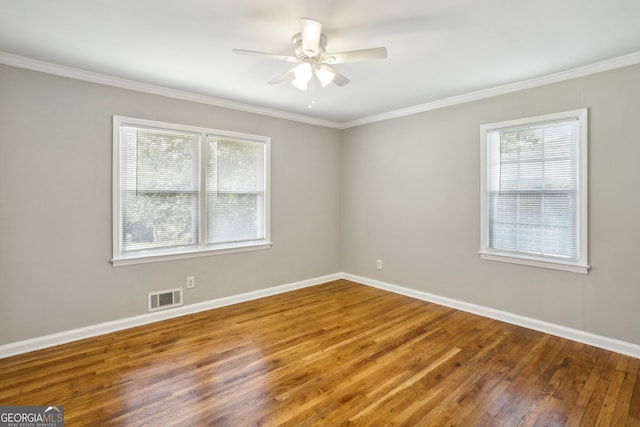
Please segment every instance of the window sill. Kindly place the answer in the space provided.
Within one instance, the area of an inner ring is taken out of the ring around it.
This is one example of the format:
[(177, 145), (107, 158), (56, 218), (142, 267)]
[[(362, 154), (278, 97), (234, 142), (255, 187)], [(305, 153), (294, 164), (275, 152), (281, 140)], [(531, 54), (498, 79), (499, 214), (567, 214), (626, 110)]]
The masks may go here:
[(201, 249), (188, 250), (181, 252), (169, 252), (165, 253), (153, 252), (140, 252), (132, 255), (113, 258), (111, 261), (114, 267), (138, 264), (175, 260), (227, 254), (267, 249), (271, 248), (272, 242), (260, 242), (242, 246), (224, 247)]
[(481, 258), (486, 260), (503, 262), (523, 265), (571, 272), (575, 273), (588, 274), (589, 269), (589, 265), (573, 263), (567, 263), (559, 261), (553, 261), (543, 258), (520, 256), (515, 255), (480, 251), (479, 253)]

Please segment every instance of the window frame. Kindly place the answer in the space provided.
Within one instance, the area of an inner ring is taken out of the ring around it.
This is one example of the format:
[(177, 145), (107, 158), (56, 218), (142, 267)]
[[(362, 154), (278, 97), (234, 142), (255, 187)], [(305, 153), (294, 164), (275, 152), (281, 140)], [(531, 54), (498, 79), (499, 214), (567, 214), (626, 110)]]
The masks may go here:
[[(481, 155), (481, 247), (479, 253), (481, 259), (504, 262), (551, 269), (587, 274), (589, 269), (588, 260), (588, 109), (579, 109), (499, 122), (480, 125)], [(576, 145), (577, 189), (576, 214), (577, 226), (577, 246), (578, 256), (576, 261), (542, 256), (534, 254), (514, 253), (490, 247), (489, 231), (489, 183), (488, 146), (487, 135), (493, 131), (521, 126), (541, 125), (565, 120), (578, 120), (578, 132)]]
[[(270, 159), (271, 137), (179, 124), (113, 115), (113, 126), (112, 227), (112, 266), (117, 266), (182, 259), (240, 252), (268, 249), (272, 246), (270, 232)], [(122, 225), (123, 221), (121, 189), (121, 155), (122, 151), (121, 130), (122, 126), (135, 126), (161, 130), (191, 133), (199, 135), (199, 180), (197, 193), (200, 199), (199, 208), (200, 222), (198, 243), (190, 247), (174, 247), (143, 250), (128, 253), (123, 251), (122, 242)], [(265, 149), (263, 170), (264, 194), (263, 206), (264, 238), (249, 241), (209, 245), (206, 240), (206, 199), (207, 195), (206, 174), (205, 168), (207, 160), (206, 152), (207, 138), (212, 136), (243, 142), (258, 143), (263, 144)]]

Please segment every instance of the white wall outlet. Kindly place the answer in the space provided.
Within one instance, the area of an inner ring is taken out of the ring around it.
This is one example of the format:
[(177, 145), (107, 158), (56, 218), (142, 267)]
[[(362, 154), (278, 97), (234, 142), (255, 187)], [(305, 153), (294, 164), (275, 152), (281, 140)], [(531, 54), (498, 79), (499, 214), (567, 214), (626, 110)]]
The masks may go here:
[(382, 260), (378, 259), (376, 263), (376, 268), (381, 270), (383, 267)]
[(195, 277), (193, 276), (187, 276), (186, 281), (186, 286), (188, 289), (192, 289), (195, 288)]

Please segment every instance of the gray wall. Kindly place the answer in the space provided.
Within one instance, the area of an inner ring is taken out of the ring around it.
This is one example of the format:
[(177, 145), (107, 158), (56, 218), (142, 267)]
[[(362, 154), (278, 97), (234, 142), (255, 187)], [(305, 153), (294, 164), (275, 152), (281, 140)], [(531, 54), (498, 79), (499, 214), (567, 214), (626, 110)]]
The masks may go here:
[[(636, 269), (640, 263), (640, 72), (640, 66), (635, 66), (484, 100), (349, 129), (343, 132), (341, 214), (343, 271), (517, 314), (633, 343), (640, 344), (640, 275)], [(587, 275), (480, 260), (480, 171), (479, 128), (481, 124), (568, 110), (589, 107), (589, 243), (591, 272)], [(384, 260), (384, 270), (375, 270), (376, 259)]]
[[(189, 304), (340, 272), (339, 245), (339, 131), (335, 130), (104, 86), (0, 65), (0, 344), (7, 343), (146, 313), (147, 291), (184, 286), (186, 275), (196, 275), (196, 289), (184, 291), (185, 303)], [(111, 226), (112, 118), (113, 114), (271, 136), (272, 140), (272, 195), (271, 226), (273, 247), (267, 250), (113, 268), (110, 263), (112, 242)]]
[[(640, 250), (640, 166), (640, 65), (494, 98), (340, 131), (78, 81), (0, 65), (0, 345), (21, 340), (145, 313), (147, 291), (182, 286), (187, 275), (196, 275), (197, 288), (185, 291), (185, 302), (189, 304), (343, 271), (640, 344), (640, 276), (634, 269)], [(272, 136), (272, 249), (268, 250), (114, 268), (111, 263), (111, 116), (115, 114)], [(479, 128), (480, 124), (585, 107), (590, 109), (590, 274), (584, 275), (479, 260)], [(384, 260), (384, 270), (374, 268), (377, 258)]]

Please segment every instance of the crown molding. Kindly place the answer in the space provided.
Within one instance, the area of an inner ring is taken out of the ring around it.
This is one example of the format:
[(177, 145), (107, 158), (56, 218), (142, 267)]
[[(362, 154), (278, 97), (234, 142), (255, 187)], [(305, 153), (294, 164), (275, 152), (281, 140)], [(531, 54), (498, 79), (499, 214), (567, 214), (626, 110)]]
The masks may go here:
[(540, 77), (472, 92), (405, 108), (365, 117), (341, 123), (232, 101), (130, 80), (41, 61), (0, 51), (0, 63), (26, 69), (131, 90), (235, 110), (336, 129), (345, 129), (406, 116), (497, 96), (595, 74), (640, 63), (640, 51), (635, 53)]
[(366, 117), (342, 123), (340, 128), (344, 129), (415, 114), (488, 98), (546, 85), (595, 74), (640, 63), (640, 51), (631, 54), (564, 71), (536, 78), (472, 92), (406, 108)]
[(310, 124), (325, 127), (339, 129), (341, 123), (256, 106), (222, 99), (190, 92), (140, 82), (112, 76), (59, 65), (16, 55), (0, 51), (0, 63), (16, 67), (74, 79), (125, 89), (182, 100), (251, 113)]

